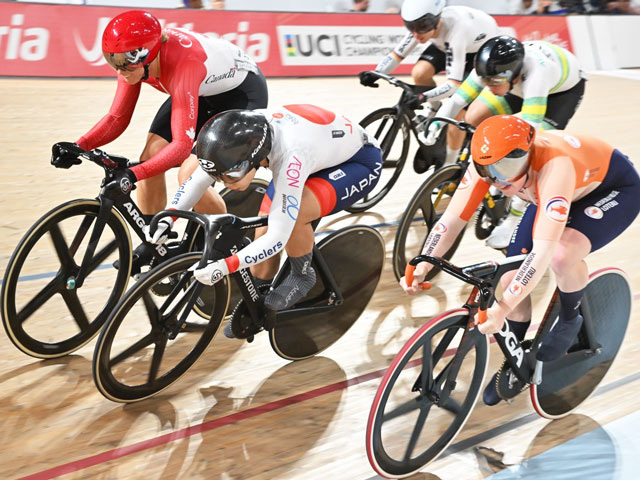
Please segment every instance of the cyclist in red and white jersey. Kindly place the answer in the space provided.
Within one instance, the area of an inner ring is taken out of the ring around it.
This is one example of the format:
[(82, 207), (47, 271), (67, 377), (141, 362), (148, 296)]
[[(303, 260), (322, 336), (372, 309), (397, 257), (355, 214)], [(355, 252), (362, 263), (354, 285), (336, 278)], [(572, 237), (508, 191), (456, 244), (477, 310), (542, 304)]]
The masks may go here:
[[(286, 308), (305, 296), (315, 283), (315, 273), (311, 265), (314, 233), (311, 223), (324, 216), (340, 211), (362, 198), (376, 186), (382, 166), (382, 154), (375, 138), (371, 137), (356, 123), (346, 117), (313, 105), (295, 104), (272, 109), (255, 111), (233, 110), (218, 114), (204, 126), (197, 140), (196, 151), (200, 166), (182, 186), (169, 207), (177, 209), (190, 209), (215, 180), (222, 181), (227, 188), (241, 190), (247, 188), (260, 165), (272, 170), (273, 178), (261, 206), (261, 214), (269, 214), (268, 226), (257, 231), (255, 240), (232, 256), (213, 262), (206, 267), (195, 271), (196, 278), (203, 283), (210, 285), (241, 268), (250, 267), (259, 284), (270, 283), (278, 270), (280, 253), (285, 247), (292, 266), (291, 272), (278, 287), (267, 295), (264, 305), (276, 311)], [(173, 222), (172, 218), (163, 218), (149, 239), (153, 244), (165, 241)], [(225, 329), (226, 336), (233, 336), (229, 324)]]
[[(531, 124), (515, 116), (501, 115), (488, 118), (478, 126), (471, 143), (472, 162), (469, 166), (447, 209), (426, 240), (423, 254), (441, 256), (448, 250), (473, 214), (491, 185), (498, 186), (507, 196), (515, 195), (531, 203), (509, 245), (507, 256), (528, 254), (518, 271), (504, 277), (502, 298), (487, 311), (488, 320), (477, 328), (483, 333), (491, 334), (502, 330), (505, 320), (521, 342), (532, 318), (530, 294), (550, 266), (555, 273), (561, 306), (558, 322), (543, 342), (537, 354), (538, 361), (551, 361), (560, 357), (570, 348), (582, 324), (578, 309), (588, 278), (588, 270), (584, 259), (591, 252), (601, 248), (623, 232), (634, 220), (640, 210), (640, 177), (628, 158), (608, 144), (596, 138), (554, 130), (537, 132)], [(414, 294), (432, 265), (424, 262), (415, 267), (416, 279), (409, 287), (402, 278), (401, 284), (407, 293)], [(496, 391), (494, 377), (484, 392), (484, 402), (492, 406), (500, 401)]]
[[(376, 67), (376, 71), (389, 74), (420, 44), (428, 43), (412, 70), (413, 83), (429, 88), (417, 97), (416, 102), (432, 101), (436, 103), (453, 95), (472, 69), (475, 55), (482, 44), (488, 39), (500, 34), (496, 21), (488, 14), (480, 10), (464, 6), (445, 6), (445, 0), (405, 0), (402, 6), (401, 15), (405, 25), (409, 31), (393, 51), (386, 55)], [(447, 162), (452, 162), (456, 157), (464, 136), (451, 128), (448, 143), (450, 147)], [(360, 72), (360, 80), (363, 85), (375, 86), (375, 78), (368, 72)], [(446, 72), (447, 81), (437, 87), (433, 78), (436, 73)], [(420, 172), (425, 163), (416, 158), (416, 170)]]
[[(253, 59), (228, 41), (177, 28), (162, 29), (157, 19), (147, 12), (133, 10), (122, 13), (111, 20), (103, 33), (102, 48), (106, 61), (117, 71), (118, 81), (115, 97), (109, 112), (88, 132), (75, 142), (83, 149), (94, 149), (115, 140), (123, 133), (130, 122), (143, 82), (170, 96), (159, 109), (152, 123), (139, 164), (123, 174), (131, 185), (138, 182), (137, 198), (141, 211), (150, 216), (164, 207), (167, 196), (164, 171), (182, 165), (178, 176), (181, 183), (198, 167), (195, 158), (185, 161), (191, 153), (198, 131), (207, 120), (219, 112), (234, 108), (253, 109), (266, 107), (268, 99), (266, 81)], [(212, 213), (225, 211), (224, 203), (217, 193), (211, 189), (196, 208), (201, 211)], [(64, 142), (54, 145), (52, 162), (55, 166), (67, 168), (78, 159), (68, 157)], [(122, 182), (118, 179), (106, 187), (118, 189)]]

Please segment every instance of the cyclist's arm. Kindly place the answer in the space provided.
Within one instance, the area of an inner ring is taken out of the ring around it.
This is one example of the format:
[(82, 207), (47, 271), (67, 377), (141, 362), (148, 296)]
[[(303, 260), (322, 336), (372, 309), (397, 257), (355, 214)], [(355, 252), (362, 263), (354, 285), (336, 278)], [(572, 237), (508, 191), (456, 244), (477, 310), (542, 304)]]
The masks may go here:
[(133, 114), (141, 89), (141, 82), (134, 85), (127, 84), (122, 77), (118, 77), (116, 93), (108, 114), (103, 117), (91, 130), (81, 137), (76, 142), (80, 147), (86, 150), (91, 150), (109, 143), (117, 138), (122, 134), (129, 124)]
[(132, 168), (133, 172), (138, 180), (149, 178), (160, 174), (173, 167), (179, 166), (189, 155), (192, 149), (195, 138), (198, 113), (199, 87), (206, 74), (204, 64), (196, 62), (187, 62), (180, 66), (180, 77), (174, 79), (174, 83), (170, 87), (172, 100), (171, 125), (172, 141), (158, 152), (146, 161)]
[(443, 256), (453, 244), (464, 227), (482, 201), (490, 186), (477, 173), (471, 163), (465, 173), (446, 210), (429, 234), (422, 250), (422, 255)]
[(576, 183), (576, 176), (574, 167), (570, 159), (564, 156), (554, 158), (545, 165), (541, 171), (537, 182), (538, 188), (538, 206), (533, 233), (533, 247), (513, 279), (505, 291), (499, 303), (506, 315), (531, 293), (544, 274), (550, 263), (553, 253), (564, 230), (568, 219), (570, 206)]
[(522, 86), (523, 94), (523, 103), (520, 114), (522, 118), (534, 126), (537, 130), (546, 129), (554, 129), (551, 125), (547, 124), (544, 120), (547, 108), (548, 96), (553, 86), (553, 80), (554, 76), (550, 74), (549, 69), (540, 66), (532, 74), (528, 75)]
[(375, 70), (382, 73), (389, 74), (409, 55), (418, 44), (418, 42), (409, 31), (393, 51), (383, 57), (383, 58), (376, 67)]
[(311, 162), (299, 160), (300, 156), (290, 155), (285, 165), (295, 162), (299, 164), (300, 174), (299, 181), (295, 183), (288, 182), (284, 172), (279, 173), (274, 170), (274, 192), (269, 214), (267, 232), (262, 236), (234, 255), (225, 259), (230, 273), (262, 262), (280, 252), (285, 246), (290, 237), (296, 222), (301, 202), (304, 185), (309, 174), (308, 166)]
[(199, 166), (198, 166), (187, 180), (179, 186), (172, 199), (167, 207), (169, 209), (184, 210), (188, 210), (192, 209), (206, 191), (208, 187), (215, 183), (211, 176)]
[(474, 69), (457, 89), (447, 102), (443, 102), (436, 115), (437, 116), (449, 118), (455, 118), (462, 109), (478, 97), (484, 88), (484, 85), (481, 79), (476, 73)]

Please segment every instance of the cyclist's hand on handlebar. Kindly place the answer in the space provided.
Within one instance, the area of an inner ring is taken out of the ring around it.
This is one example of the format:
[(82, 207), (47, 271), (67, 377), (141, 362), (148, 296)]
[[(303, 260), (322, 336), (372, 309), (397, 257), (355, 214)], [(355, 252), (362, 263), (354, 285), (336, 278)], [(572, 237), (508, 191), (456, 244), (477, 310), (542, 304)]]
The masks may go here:
[(53, 145), (52, 150), (51, 163), (54, 167), (68, 169), (73, 165), (77, 165), (81, 163), (81, 159), (78, 156), (77, 151), (80, 147), (76, 144), (71, 142), (59, 142)]
[(378, 86), (375, 82), (379, 79), (369, 71), (364, 71), (359, 73), (359, 75), (360, 83), (364, 86), (376, 88), (378, 88)]
[(478, 324), (478, 312), (475, 316), (475, 322), (480, 333), (487, 335), (493, 334), (499, 332), (504, 326), (506, 314), (498, 302), (487, 310), (487, 319), (483, 324)]
[(421, 94), (414, 94), (407, 98), (406, 103), (408, 107), (415, 110), (424, 108), (423, 107), (423, 103), (426, 101), (425, 97)]
[(172, 217), (164, 217), (160, 219), (154, 232), (150, 232), (151, 226), (149, 225), (144, 228), (146, 241), (153, 244), (160, 245), (165, 243), (171, 233), (171, 228), (174, 222)]
[(206, 267), (199, 269), (195, 264), (194, 277), (201, 283), (208, 285), (212, 285), (218, 282), (225, 276), (229, 274), (228, 266), (225, 260), (221, 259), (210, 263)]
[(110, 178), (106, 182), (104, 186), (104, 193), (111, 198), (116, 198), (127, 195), (133, 190), (135, 189), (135, 183), (138, 181), (135, 175), (129, 168), (126, 168), (113, 171)]
[(429, 126), (422, 139), (424, 144), (431, 146), (435, 144), (438, 140), (444, 126), (441, 122), (433, 121)]
[(411, 285), (407, 285), (406, 277), (402, 277), (400, 281), (401, 286), (407, 294), (414, 295), (419, 292), (423, 290), (422, 284), (426, 276), (431, 269), (432, 265), (426, 262), (420, 262), (416, 267), (413, 273), (414, 278)]

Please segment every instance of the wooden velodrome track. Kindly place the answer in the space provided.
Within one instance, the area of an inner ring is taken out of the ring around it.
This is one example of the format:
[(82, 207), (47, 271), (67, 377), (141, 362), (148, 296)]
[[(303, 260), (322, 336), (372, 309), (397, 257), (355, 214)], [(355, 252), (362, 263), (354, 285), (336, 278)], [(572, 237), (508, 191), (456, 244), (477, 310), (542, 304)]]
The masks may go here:
[[(321, 223), (327, 230), (354, 223), (378, 225), (387, 245), (387, 260), (382, 278), (367, 310), (347, 335), (317, 358), (291, 364), (273, 354), (266, 335), (259, 335), (252, 345), (218, 335), (201, 361), (177, 384), (154, 399), (126, 406), (105, 400), (95, 389), (90, 372), (94, 341), (67, 358), (42, 362), (20, 353), (2, 332), (0, 339), (0, 478), (84, 478), (321, 479), (377, 479), (366, 460), (364, 437), (367, 415), (381, 374), (401, 345), (429, 316), (460, 305), (468, 289), (455, 281), (440, 276), (432, 292), (413, 299), (405, 296), (394, 280), (389, 260), (398, 218), (422, 178), (408, 167), (388, 197), (372, 212), (357, 216), (339, 214)], [(73, 198), (91, 198), (97, 194), (101, 170), (86, 164), (62, 171), (49, 166), (50, 147), (54, 142), (79, 138), (110, 106), (116, 80), (57, 80), (0, 78), (3, 99), (0, 108), (0, 266), (2, 274), (16, 244), (31, 224), (53, 206)], [(601, 425), (640, 409), (638, 398), (640, 350), (639, 309), (635, 308), (624, 345), (614, 366), (598, 390), (575, 414), (553, 424), (536, 416), (525, 393), (512, 403), (490, 408), (480, 404), (448, 452), (414, 479), (473, 479), (486, 477), (500, 466), (474, 445), (504, 453), (503, 463), (517, 463)], [(638, 164), (640, 144), (637, 134), (640, 81), (592, 74), (582, 105), (569, 129), (595, 134), (615, 145)], [(346, 114), (356, 121), (373, 109), (394, 104), (400, 92), (387, 85), (375, 90), (361, 87), (356, 78), (270, 79), (270, 104), (314, 103)], [(591, 270), (612, 264), (627, 270), (636, 299), (640, 296), (639, 221), (620, 238), (588, 259)], [(135, 158), (141, 151), (147, 128), (164, 96), (145, 86), (129, 129), (107, 151)], [(468, 233), (453, 260), (464, 265), (501, 256)], [(538, 320), (552, 287), (548, 274), (536, 291)], [(65, 316), (51, 314), (50, 329), (63, 328)], [(490, 371), (494, 370), (502, 357), (493, 345)], [(177, 186), (174, 171), (167, 174), (170, 192)]]

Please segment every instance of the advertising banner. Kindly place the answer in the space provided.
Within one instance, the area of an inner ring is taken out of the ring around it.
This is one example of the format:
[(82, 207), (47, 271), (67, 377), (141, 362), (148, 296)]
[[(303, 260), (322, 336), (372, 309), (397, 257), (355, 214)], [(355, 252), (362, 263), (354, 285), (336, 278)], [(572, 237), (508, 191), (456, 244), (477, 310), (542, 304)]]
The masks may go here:
[[(165, 27), (184, 28), (226, 39), (238, 45), (254, 58), (266, 76), (314, 76), (353, 75), (363, 70), (373, 69), (380, 59), (398, 43), (406, 33), (399, 15), (220, 11), (149, 9)], [(121, 8), (1, 2), (0, 7), (0, 76), (105, 77), (116, 75), (105, 62), (101, 49), (101, 35), (110, 18), (125, 10)], [(572, 49), (565, 17), (517, 16), (501, 16), (496, 19), (506, 33), (514, 34), (522, 40), (544, 39)], [(396, 74), (409, 73), (423, 48), (419, 46), (396, 70)]]

